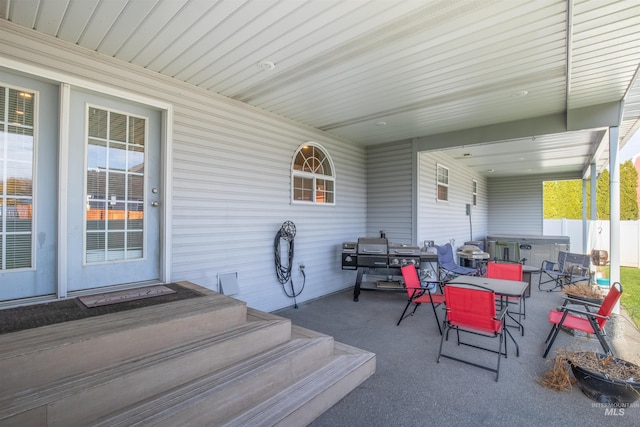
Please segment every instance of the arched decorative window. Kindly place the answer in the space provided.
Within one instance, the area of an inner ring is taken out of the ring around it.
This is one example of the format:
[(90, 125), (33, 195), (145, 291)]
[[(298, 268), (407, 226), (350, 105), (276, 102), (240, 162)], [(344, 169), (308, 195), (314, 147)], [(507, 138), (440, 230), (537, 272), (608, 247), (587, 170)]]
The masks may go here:
[(331, 159), (324, 149), (316, 143), (308, 142), (299, 147), (294, 157), (292, 167), (292, 200), (295, 202), (303, 202), (321, 204), (335, 204), (335, 177), (334, 168)]

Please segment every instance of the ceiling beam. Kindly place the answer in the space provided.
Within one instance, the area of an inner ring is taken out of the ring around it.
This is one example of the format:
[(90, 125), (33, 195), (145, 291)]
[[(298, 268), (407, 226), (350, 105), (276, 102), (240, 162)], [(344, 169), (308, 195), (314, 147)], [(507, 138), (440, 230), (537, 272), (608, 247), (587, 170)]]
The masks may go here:
[(622, 120), (624, 105), (622, 100), (613, 102), (569, 110), (567, 114), (567, 130), (569, 131), (590, 129), (614, 126), (620, 126)]
[(607, 128), (611, 126), (620, 126), (624, 104), (621, 100), (592, 106), (569, 110), (567, 114), (561, 113), (502, 123), (420, 137), (414, 139), (416, 151), (429, 151), (485, 143), (506, 141), (516, 139), (581, 130)]
[(457, 131), (419, 137), (414, 140), (417, 151), (426, 151), (457, 147), (492, 142), (499, 142), (519, 138), (532, 137), (537, 135), (559, 133), (566, 131), (566, 115), (561, 113), (551, 115), (473, 128)]

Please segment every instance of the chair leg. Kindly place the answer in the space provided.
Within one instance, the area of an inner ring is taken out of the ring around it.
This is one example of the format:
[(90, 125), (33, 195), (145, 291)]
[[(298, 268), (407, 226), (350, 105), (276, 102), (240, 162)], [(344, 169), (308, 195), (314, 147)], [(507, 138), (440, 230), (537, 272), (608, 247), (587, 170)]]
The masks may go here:
[[(505, 332), (506, 332), (513, 342), (516, 348), (516, 356), (519, 357), (519, 346), (517, 342), (509, 330), (505, 328)], [(506, 350), (505, 352), (505, 359), (506, 357)]]
[[(397, 323), (397, 327), (405, 317), (405, 313), (406, 313), (409, 307), (412, 302), (412, 301), (410, 298), (398, 322)], [(417, 309), (417, 307), (416, 307), (413, 312), (412, 311), (412, 315), (414, 311), (415, 313), (415, 309)]]
[(597, 337), (604, 351), (607, 356), (613, 356), (613, 353), (611, 349), (605, 339), (602, 333), (596, 333), (596, 337)]
[(441, 334), (441, 339), (440, 343), (438, 356), (437, 361), (438, 364), (441, 358), (443, 343), (446, 338), (448, 340), (449, 327), (445, 320), (443, 325), (444, 327), (444, 331), (442, 335)]
[[(498, 382), (499, 378), (499, 373), (500, 365), (502, 354), (502, 347), (503, 339), (505, 339), (504, 332), (504, 326), (499, 338), (499, 346), (497, 358), (498, 356), (498, 358), (496, 370), (496, 377), (495, 381)], [(506, 353), (506, 339), (505, 341), (505, 355)]]
[(590, 316), (589, 321), (592, 327), (595, 332), (595, 334), (601, 345), (606, 355), (610, 356), (614, 356), (611, 349), (606, 341), (604, 334), (599, 328), (599, 327), (595, 319), (595, 318)]
[(544, 343), (548, 342), (548, 344), (543, 355), (543, 358), (546, 358), (553, 344), (560, 329), (560, 324), (555, 324), (552, 328), (547, 339)]
[(432, 304), (431, 303), (433, 310), (434, 316), (435, 316), (439, 331), (440, 335), (444, 334), (443, 333), (440, 324), (438, 315), (436, 309), (437, 308), (436, 305)]

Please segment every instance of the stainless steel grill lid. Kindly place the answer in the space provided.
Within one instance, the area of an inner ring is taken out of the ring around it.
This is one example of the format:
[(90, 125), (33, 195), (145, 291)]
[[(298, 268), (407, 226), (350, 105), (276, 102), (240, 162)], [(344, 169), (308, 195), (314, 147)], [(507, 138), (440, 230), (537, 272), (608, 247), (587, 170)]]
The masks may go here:
[(388, 243), (386, 238), (358, 238), (358, 254), (371, 255), (387, 255), (387, 243)]

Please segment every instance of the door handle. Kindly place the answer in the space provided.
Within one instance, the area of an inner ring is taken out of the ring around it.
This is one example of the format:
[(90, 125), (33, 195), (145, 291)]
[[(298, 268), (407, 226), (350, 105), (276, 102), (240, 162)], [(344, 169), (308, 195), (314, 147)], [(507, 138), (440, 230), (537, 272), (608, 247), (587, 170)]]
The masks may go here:
[(157, 207), (159, 206), (159, 202), (157, 201), (152, 201), (151, 204), (152, 207)]

